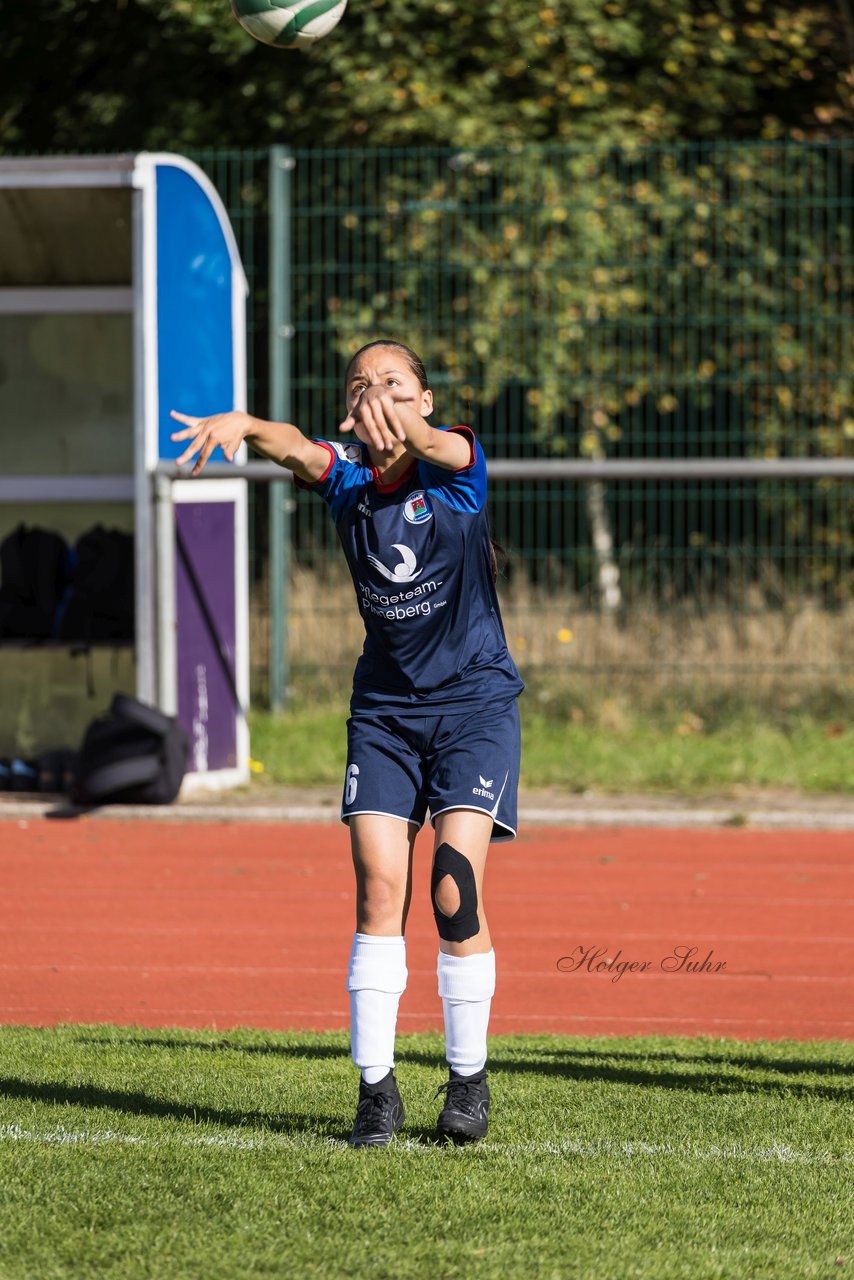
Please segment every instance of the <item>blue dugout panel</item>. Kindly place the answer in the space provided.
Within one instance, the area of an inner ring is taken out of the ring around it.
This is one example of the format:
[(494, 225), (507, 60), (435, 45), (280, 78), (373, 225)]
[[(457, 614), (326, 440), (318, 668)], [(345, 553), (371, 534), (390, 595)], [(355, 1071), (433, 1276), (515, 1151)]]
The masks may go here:
[[(138, 515), (150, 526), (139, 530), (140, 561), (153, 541), (157, 550), (148, 568), (138, 561), (150, 608), (142, 610), (140, 647), (156, 654), (155, 665), (143, 674), (151, 686), (151, 700), (178, 715), (191, 737), (191, 775), (226, 786), (247, 780), (249, 748), (245, 714), (248, 703), (248, 550), (245, 484), (180, 482), (170, 487), (175, 519), (157, 520), (150, 504), (140, 504)], [(245, 347), (246, 282), (229, 218), (212, 184), (195, 165), (172, 155), (139, 155), (136, 182), (142, 197), (140, 359), (145, 389), (137, 471), (148, 476), (148, 493), (155, 464), (175, 460), (187, 446), (170, 438), (179, 427), (170, 416), (171, 408), (199, 416), (246, 406)], [(180, 514), (184, 504), (193, 504), (191, 524)], [(219, 449), (211, 460), (225, 461)]]

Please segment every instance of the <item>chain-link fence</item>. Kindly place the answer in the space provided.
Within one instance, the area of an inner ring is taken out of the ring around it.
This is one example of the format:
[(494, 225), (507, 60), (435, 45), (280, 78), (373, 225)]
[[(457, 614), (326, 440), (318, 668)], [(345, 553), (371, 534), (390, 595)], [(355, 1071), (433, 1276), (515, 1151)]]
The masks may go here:
[[(362, 342), (386, 334), (418, 348), (432, 376), (439, 422), (471, 422), (493, 459), (659, 460), (724, 458), (825, 460), (828, 474), (820, 478), (624, 479), (578, 480), (493, 478), (490, 507), (496, 537), (510, 553), (503, 589), (508, 638), (523, 671), (645, 680), (656, 675), (727, 679), (753, 689), (760, 675), (796, 686), (816, 678), (831, 685), (854, 675), (854, 501), (850, 479), (833, 475), (834, 461), (854, 455), (854, 406), (852, 402), (854, 143), (695, 145), (595, 151), (541, 146), (497, 151), (413, 150), (287, 151), (197, 155), (230, 207), (251, 285), (250, 402), (259, 413), (284, 412), (312, 435), (336, 434), (346, 356)], [(283, 637), (269, 614), (268, 494), (259, 488), (255, 498), (254, 643), (256, 685), (260, 692), (286, 647), (291, 682), (343, 681), (361, 642), (351, 589), (326, 512), (310, 494), (288, 494), (287, 628)]]

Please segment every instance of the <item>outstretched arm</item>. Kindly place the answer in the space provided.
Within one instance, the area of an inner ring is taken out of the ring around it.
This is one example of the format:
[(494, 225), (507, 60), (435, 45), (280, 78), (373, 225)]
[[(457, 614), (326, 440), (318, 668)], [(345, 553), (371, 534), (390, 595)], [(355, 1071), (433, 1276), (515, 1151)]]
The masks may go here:
[(365, 389), (358, 402), (339, 426), (342, 431), (353, 430), (359, 423), (367, 439), (380, 452), (392, 452), (396, 441), (403, 443), (408, 453), (445, 469), (458, 470), (468, 465), (471, 459), (470, 446), (467, 440), (458, 433), (437, 430), (430, 425), (407, 396), (398, 397), (393, 388), (372, 386)]
[(329, 454), (327, 450), (308, 438), (293, 424), (267, 422), (238, 410), (200, 418), (171, 410), (171, 418), (185, 425), (185, 429), (172, 433), (171, 440), (190, 442), (176, 462), (180, 465), (196, 457), (191, 475), (197, 475), (204, 467), (216, 447), (221, 446), (227, 460), (232, 462), (244, 439), (257, 452), (291, 471), (299, 478), (311, 483), (320, 478), (329, 465)]

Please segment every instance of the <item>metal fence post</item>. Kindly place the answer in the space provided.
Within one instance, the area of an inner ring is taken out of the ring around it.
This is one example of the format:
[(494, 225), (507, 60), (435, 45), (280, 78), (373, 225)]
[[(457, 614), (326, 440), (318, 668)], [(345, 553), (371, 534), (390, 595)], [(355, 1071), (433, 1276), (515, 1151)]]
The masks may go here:
[(177, 715), (177, 653), (176, 608), (175, 533), (175, 515), (171, 478), (162, 474), (156, 474), (154, 481), (156, 513), (155, 526), (157, 644), (157, 705), (167, 715)]
[[(270, 270), (269, 286), (270, 306), (270, 416), (275, 421), (289, 421), (292, 413), (291, 394), (291, 359), (293, 332), (291, 309), (291, 228), (290, 224), (291, 176), (295, 161), (289, 147), (273, 146), (270, 155)], [(289, 670), (286, 617), (286, 585), (289, 568), (291, 487), (282, 481), (271, 485), (269, 508), (270, 638), (270, 706), (273, 711), (281, 710), (288, 698)]]

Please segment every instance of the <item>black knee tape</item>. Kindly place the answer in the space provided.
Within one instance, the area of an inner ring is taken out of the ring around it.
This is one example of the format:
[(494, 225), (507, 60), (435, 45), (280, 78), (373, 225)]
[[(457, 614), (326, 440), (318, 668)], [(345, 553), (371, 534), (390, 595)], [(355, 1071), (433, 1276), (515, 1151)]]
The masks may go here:
[[(451, 942), (462, 942), (476, 935), (479, 931), (477, 886), (473, 869), (467, 858), (447, 843), (443, 843), (436, 852), (431, 879), (431, 895), (438, 932), (441, 939)], [(448, 916), (439, 909), (436, 903), (436, 889), (445, 876), (450, 876), (457, 886), (460, 897), (460, 906), (453, 916)]]

